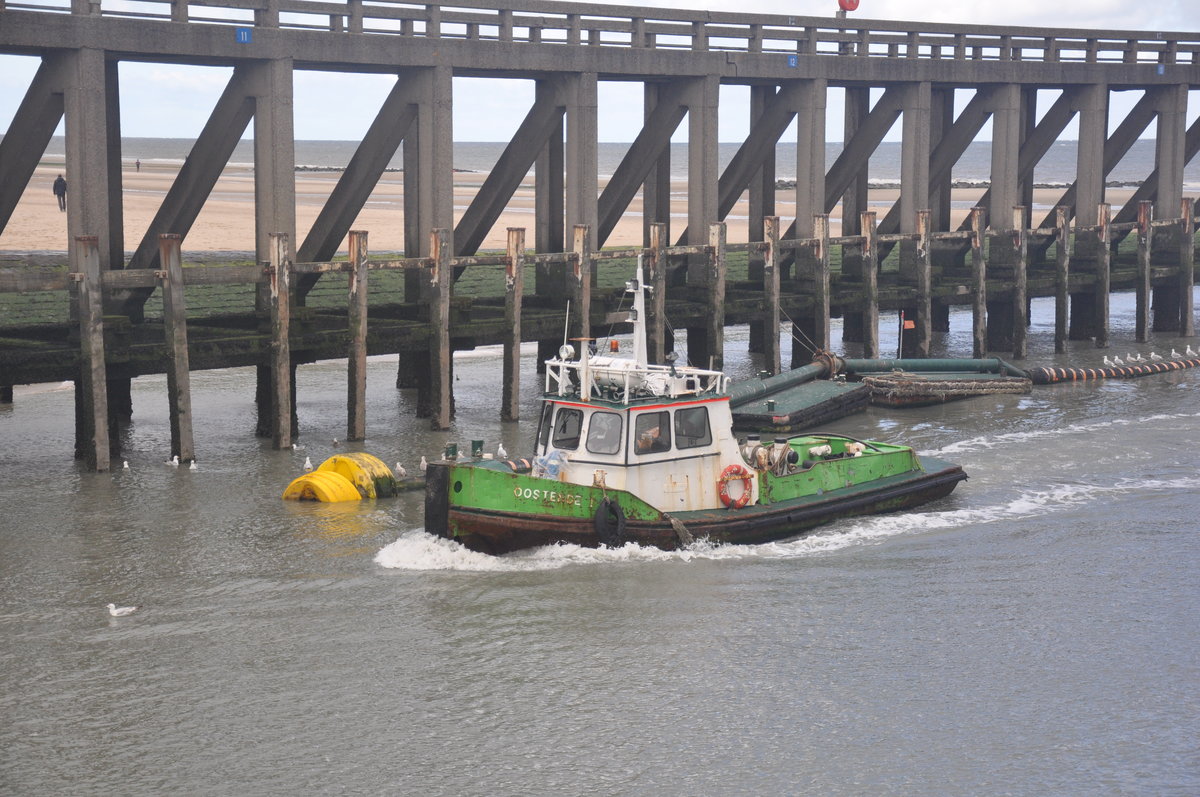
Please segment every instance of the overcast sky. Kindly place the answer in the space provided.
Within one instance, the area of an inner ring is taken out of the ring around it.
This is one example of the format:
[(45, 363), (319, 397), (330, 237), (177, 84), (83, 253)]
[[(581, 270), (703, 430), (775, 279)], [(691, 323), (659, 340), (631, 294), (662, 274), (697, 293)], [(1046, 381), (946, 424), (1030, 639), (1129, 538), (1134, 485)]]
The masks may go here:
[[(1160, 31), (1200, 31), (1200, 4), (1193, 0), (1158, 0), (1154, 2), (1110, 0), (862, 0), (851, 19), (880, 19), (916, 22), (955, 22), (1010, 26)], [(188, 137), (197, 136), (229, 76), (229, 69), (124, 62), (121, 66), (121, 108), (123, 136)], [(395, 78), (297, 71), (295, 81), (295, 134), (299, 139), (357, 139), (364, 133)], [(455, 141), (508, 140), (534, 98), (531, 81), (455, 79)], [(604, 141), (630, 141), (642, 123), (641, 90), (635, 84), (600, 84), (600, 138)], [(830, 17), (837, 11), (837, 0), (720, 0), (710, 3), (657, 0), (646, 6)], [(36, 69), (36, 58), (0, 56), (0, 128), (6, 130)], [(739, 141), (747, 134), (748, 89), (725, 86), (721, 94), (720, 140)], [(828, 139), (841, 139), (841, 92), (830, 90)], [(1113, 115), (1119, 118), (1137, 97), (1118, 96), (1113, 99)], [(1188, 118), (1189, 124), (1200, 112), (1200, 92), (1192, 92)], [(1056, 96), (1044, 91), (1038, 105), (1043, 112)], [(959, 107), (969, 99), (969, 92), (960, 92)], [(888, 137), (898, 141), (899, 124)], [(113, 0), (103, 0), (105, 9), (114, 8)], [(1074, 138), (1073, 127), (1063, 137)]]

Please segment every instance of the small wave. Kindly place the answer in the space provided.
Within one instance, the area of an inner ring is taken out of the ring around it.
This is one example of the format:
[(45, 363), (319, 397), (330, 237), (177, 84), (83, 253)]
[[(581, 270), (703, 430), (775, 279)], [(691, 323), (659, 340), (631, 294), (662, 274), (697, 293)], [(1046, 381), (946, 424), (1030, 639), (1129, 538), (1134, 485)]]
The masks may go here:
[(574, 565), (699, 560), (704, 561), (801, 558), (829, 554), (849, 548), (876, 544), (906, 534), (935, 532), (988, 524), (996, 521), (1038, 516), (1066, 510), (1107, 497), (1126, 494), (1194, 489), (1192, 479), (1126, 479), (1107, 485), (1064, 483), (1020, 493), (1008, 500), (990, 506), (870, 516), (840, 523), (801, 538), (755, 545), (713, 544), (704, 539), (678, 551), (664, 551), (631, 543), (615, 549), (593, 549), (567, 544), (547, 546), (497, 557), (471, 551), (459, 543), (418, 530), (407, 532), (378, 552), (373, 560), (384, 568), (414, 571), (510, 572), (550, 571)]
[(938, 457), (1008, 447), (1015, 443), (1027, 441), (1054, 438), (1077, 434), (1088, 434), (1108, 428), (1132, 425), (1137, 425), (1165, 420), (1170, 421), (1200, 417), (1200, 413), (1181, 413), (1179, 414), (1160, 414), (1140, 418), (1107, 420), (1084, 424), (1074, 424), (1058, 428), (1008, 433), (999, 435), (971, 438), (946, 445), (941, 448), (924, 453)]

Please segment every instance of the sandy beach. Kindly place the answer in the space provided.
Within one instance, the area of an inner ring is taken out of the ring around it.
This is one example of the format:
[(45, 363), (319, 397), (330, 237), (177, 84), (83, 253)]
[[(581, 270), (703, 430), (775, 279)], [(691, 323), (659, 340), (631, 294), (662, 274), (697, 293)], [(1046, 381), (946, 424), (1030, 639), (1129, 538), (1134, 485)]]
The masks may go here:
[[(246, 168), (230, 168), (222, 175), (184, 243), (184, 252), (248, 252), (254, 249), (253, 174)], [(66, 214), (58, 210), (51, 186), (62, 166), (47, 162), (38, 168), (0, 239), (0, 256), (11, 257), (30, 252), (57, 252), (66, 250), (67, 229)], [(136, 248), (175, 177), (177, 167), (143, 165), (139, 171), (130, 163), (123, 174), (125, 243), (127, 251)], [(352, 227), (368, 231), (371, 251), (394, 252), (403, 250), (402, 173), (386, 173)], [(301, 172), (296, 177), (298, 237), (302, 240), (338, 180), (339, 172)], [(531, 178), (520, 187), (484, 242), (483, 249), (503, 249), (507, 227), (526, 227), (528, 242), (534, 237), (534, 192)], [(636, 246), (641, 244), (641, 199), (636, 198), (605, 244), (609, 246)], [(460, 172), (455, 175), (455, 214), (460, 218), (486, 177), (484, 173)], [(979, 188), (962, 188), (953, 190), (952, 215), (956, 226), (984, 192)], [(747, 202), (740, 201), (727, 217), (730, 243), (747, 240)], [(686, 181), (672, 183), (673, 230), (678, 231), (686, 224)], [(1033, 222), (1039, 224), (1062, 194), (1061, 189), (1035, 189)], [(776, 211), (786, 226), (794, 216), (795, 197), (793, 188), (776, 192)], [(882, 217), (900, 192), (894, 188), (872, 189), (869, 203)], [(1109, 188), (1108, 199), (1116, 208), (1133, 192), (1129, 188)], [(839, 208), (831, 216), (833, 235), (840, 234)]]

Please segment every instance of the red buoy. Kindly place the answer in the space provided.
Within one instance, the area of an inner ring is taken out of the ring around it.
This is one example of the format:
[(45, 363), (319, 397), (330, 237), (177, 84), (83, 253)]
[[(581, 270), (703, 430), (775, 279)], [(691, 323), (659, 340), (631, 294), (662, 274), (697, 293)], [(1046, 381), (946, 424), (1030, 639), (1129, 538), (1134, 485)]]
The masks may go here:
[(839, 7), (844, 11), (855, 11), (859, 5), (859, 0), (838, 0)]

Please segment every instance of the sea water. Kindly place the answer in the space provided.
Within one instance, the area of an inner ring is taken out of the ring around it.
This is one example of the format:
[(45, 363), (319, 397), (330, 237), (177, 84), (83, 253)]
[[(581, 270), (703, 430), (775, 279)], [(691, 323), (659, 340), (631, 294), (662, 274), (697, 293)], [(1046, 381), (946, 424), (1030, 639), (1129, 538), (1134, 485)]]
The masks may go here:
[[(309, 458), (362, 449), (415, 472), (419, 458), (477, 438), (515, 453), (528, 450), (539, 382), (530, 346), (522, 357), (522, 423), (498, 421), (499, 350), (491, 348), (455, 355), (457, 417), (450, 432), (432, 432), (414, 413), (414, 395), (395, 388), (395, 357), (369, 361), (368, 440), (345, 444), (345, 363), (323, 362), (298, 367), (299, 447), (279, 452), (254, 437), (254, 371), (241, 368), (192, 374), (198, 467), (171, 467), (165, 377), (141, 377), (133, 382), (134, 415), (111, 473), (89, 473), (72, 460), (73, 394), (70, 384), (18, 387), (14, 404), (0, 409), (0, 792), (7, 794), (419, 794), (423, 795), (1092, 794), (1192, 795), (1200, 792), (1200, 401), (1200, 371), (1183, 371), (1133, 380), (1037, 387), (1030, 394), (981, 397), (924, 409), (867, 411), (824, 427), (851, 435), (906, 443), (962, 465), (970, 476), (951, 496), (911, 512), (834, 522), (801, 539), (747, 547), (696, 546), (672, 554), (633, 546), (597, 551), (561, 545), (493, 559), (423, 533), (421, 495), (337, 505), (284, 503), (279, 494)], [(1147, 345), (1133, 343), (1133, 297), (1113, 296), (1113, 350), (1073, 341), (1068, 355), (1053, 356), (1052, 301), (1035, 299), (1028, 364), (1098, 365), (1103, 354), (1182, 350), (1190, 342), (1159, 334)], [(743, 326), (727, 330), (729, 371), (742, 378), (758, 370)], [(954, 310), (951, 333), (937, 335), (937, 353), (961, 356), (970, 349), (970, 313)], [(130, 617), (109, 617), (108, 602), (141, 607)]]

